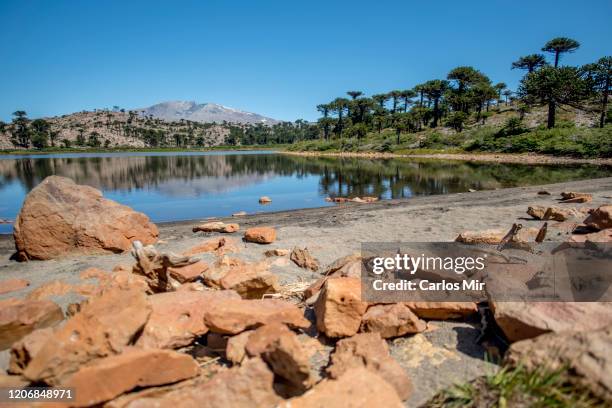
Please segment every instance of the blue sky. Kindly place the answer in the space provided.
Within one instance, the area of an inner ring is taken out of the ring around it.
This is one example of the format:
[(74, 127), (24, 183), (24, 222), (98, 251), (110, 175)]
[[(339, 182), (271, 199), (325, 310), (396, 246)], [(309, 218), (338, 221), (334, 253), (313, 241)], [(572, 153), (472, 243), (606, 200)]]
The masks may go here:
[(262, 0), (240, 1), (124, 1), (0, 0), (0, 119), (7, 121), (16, 109), (26, 110), (30, 117), (49, 116), (117, 105), (127, 108), (137, 108), (168, 100), (195, 100), (199, 102), (215, 102), (285, 120), (316, 119), (316, 104), (328, 101), (348, 90), (362, 90), (369, 94), (407, 88), (429, 79), (444, 77), (449, 70), (458, 65), (472, 65), (490, 76), (493, 81), (504, 81), (515, 89), (522, 72), (510, 71), (510, 63), (519, 56), (538, 51), (547, 40), (556, 36), (569, 36), (581, 42), (581, 48), (574, 54), (564, 57), (563, 64), (583, 64), (612, 53), (612, 2), (608, 0), (572, 1), (559, 0), (501, 1), (494, 0), (452, 1), (333, 1), (270, 1)]

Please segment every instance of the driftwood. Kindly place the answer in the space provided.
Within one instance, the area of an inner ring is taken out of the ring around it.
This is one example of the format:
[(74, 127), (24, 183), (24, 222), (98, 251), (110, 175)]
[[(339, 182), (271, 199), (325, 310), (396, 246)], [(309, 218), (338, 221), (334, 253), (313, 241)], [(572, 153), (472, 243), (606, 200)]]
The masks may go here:
[(198, 261), (197, 259), (172, 253), (160, 253), (151, 245), (145, 246), (139, 241), (134, 241), (131, 253), (137, 262), (133, 267), (133, 272), (145, 277), (151, 290), (155, 293), (160, 292), (173, 291), (181, 285), (178, 281), (171, 277), (168, 272), (168, 267), (180, 267), (189, 265)]
[(498, 251), (502, 251), (507, 244), (515, 237), (522, 228), (522, 224), (513, 224), (511, 229), (510, 230), (502, 239), (498, 245), (497, 248)]
[(538, 232), (537, 236), (536, 236), (535, 240), (537, 243), (541, 243), (543, 242), (545, 238), (547, 233), (547, 228), (548, 224), (546, 221), (542, 226)]

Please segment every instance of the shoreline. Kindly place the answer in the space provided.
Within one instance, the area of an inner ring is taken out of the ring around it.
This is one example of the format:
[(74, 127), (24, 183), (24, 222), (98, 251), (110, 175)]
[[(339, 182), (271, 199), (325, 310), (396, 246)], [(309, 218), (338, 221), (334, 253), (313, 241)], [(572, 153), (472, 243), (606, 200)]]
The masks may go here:
[(508, 153), (490, 153), (486, 152), (478, 153), (390, 153), (368, 152), (316, 152), (302, 151), (296, 152), (283, 150), (278, 153), (298, 156), (313, 157), (347, 157), (377, 159), (408, 158), (412, 158), (438, 160), (448, 160), (478, 162), (487, 162), (536, 165), (539, 164), (586, 164), (606, 166), (612, 166), (612, 158), (597, 158), (587, 159), (570, 157), (552, 156), (529, 153), (514, 154)]

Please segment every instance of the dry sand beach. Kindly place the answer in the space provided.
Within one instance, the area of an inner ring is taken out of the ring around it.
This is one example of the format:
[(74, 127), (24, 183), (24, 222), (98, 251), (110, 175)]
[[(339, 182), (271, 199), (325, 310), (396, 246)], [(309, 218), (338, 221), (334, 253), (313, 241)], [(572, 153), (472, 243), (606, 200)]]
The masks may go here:
[[(271, 249), (290, 249), (296, 247), (306, 247), (322, 266), (321, 271), (336, 259), (359, 251), (361, 242), (420, 242), (453, 241), (461, 231), (475, 231), (496, 228), (507, 230), (513, 222), (520, 222), (527, 227), (539, 227), (544, 221), (533, 220), (525, 212), (529, 205), (557, 205), (556, 197), (563, 191), (577, 191), (593, 193), (593, 201), (585, 204), (565, 204), (574, 207), (595, 207), (612, 202), (612, 177), (599, 179), (548, 185), (473, 192), (383, 201), (367, 204), (340, 204), (334, 207), (232, 217), (220, 221), (240, 223), (241, 233), (222, 235), (228, 239), (235, 240), (238, 250), (230, 256), (251, 262), (266, 259), (264, 252)], [(409, 406), (419, 406), (440, 390), (456, 382), (465, 382), (495, 369), (494, 365), (485, 361), (485, 349), (475, 341), (480, 336), (480, 321), (477, 317), (467, 321), (437, 321), (430, 324), (427, 332), (389, 340), (392, 355), (408, 373), (414, 383), (414, 391), (407, 402)], [(131, 265), (134, 261), (129, 253), (104, 255), (83, 255), (45, 261), (17, 262), (9, 259), (15, 250), (12, 236), (1, 236), (0, 241), (0, 279), (21, 278), (30, 281), (30, 286), (17, 292), (0, 295), (0, 300), (11, 297), (22, 297), (48, 282), (58, 280), (70, 284), (83, 284), (78, 273), (92, 266), (109, 272), (117, 265)], [(158, 225), (160, 234), (156, 247), (159, 251), (181, 253), (210, 238), (219, 237), (217, 233), (207, 234), (191, 232), (193, 227), (206, 219)], [(312, 282), (321, 277), (320, 273), (299, 268), (285, 256), (267, 258), (272, 272), (279, 277), (281, 285), (285, 286), (302, 282)], [(269, 246), (240, 242), (242, 230), (253, 226), (270, 226), (276, 228), (277, 240)], [(78, 294), (68, 293), (49, 297), (65, 310), (69, 303), (84, 299)], [(325, 343), (317, 345), (318, 365), (324, 365), (332, 347)], [(567, 232), (552, 226), (549, 230), (549, 239), (561, 241), (567, 239)], [(9, 350), (0, 352), (0, 369), (6, 369), (9, 361)], [(209, 264), (215, 262), (212, 253), (197, 255)], [(551, 195), (537, 194), (541, 190), (549, 191)]]

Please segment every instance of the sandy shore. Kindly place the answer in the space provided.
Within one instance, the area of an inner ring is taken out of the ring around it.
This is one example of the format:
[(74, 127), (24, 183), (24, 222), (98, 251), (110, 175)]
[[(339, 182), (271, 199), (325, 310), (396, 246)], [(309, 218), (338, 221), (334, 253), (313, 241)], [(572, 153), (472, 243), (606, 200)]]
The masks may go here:
[[(612, 202), (612, 177), (606, 178), (549, 185), (505, 189), (384, 201), (370, 204), (343, 204), (332, 207), (234, 217), (231, 221), (240, 223), (241, 230), (256, 225), (274, 226), (277, 230), (277, 241), (271, 245), (245, 244), (240, 241), (241, 235), (232, 234), (240, 249), (234, 256), (251, 261), (264, 259), (264, 251), (275, 248), (307, 247), (324, 267), (338, 258), (360, 250), (361, 242), (391, 241), (418, 242), (451, 241), (462, 231), (495, 228), (508, 229), (513, 222), (520, 222), (527, 227), (538, 227), (542, 222), (529, 219), (525, 212), (528, 205), (554, 205), (561, 191), (571, 190), (593, 193), (593, 203), (573, 205), (592, 207)], [(475, 341), (479, 334), (479, 319), (469, 322), (434, 322), (432, 331), (407, 338), (399, 338), (390, 342), (392, 354), (411, 375), (415, 384), (415, 392), (409, 403), (413, 406), (423, 403), (438, 390), (456, 382), (463, 382), (492, 371), (492, 366), (484, 359), (485, 351)], [(98, 267), (109, 271), (117, 264), (129, 265), (133, 262), (129, 254), (86, 256), (76, 256), (58, 260), (39, 262), (18, 263), (9, 259), (14, 249), (12, 236), (0, 236), (0, 280), (17, 277), (31, 281), (30, 288), (9, 294), (0, 295), (0, 299), (14, 296), (21, 297), (46, 282), (59, 279), (69, 283), (81, 283), (77, 273), (89, 267)], [(156, 246), (163, 251), (181, 252), (209, 238), (190, 231), (199, 220), (174, 223), (160, 224), (160, 243)], [(315, 280), (320, 274), (299, 269), (285, 257), (271, 265), (271, 270), (279, 276), (282, 284)], [(64, 308), (70, 303), (81, 299), (78, 294), (51, 297)], [(8, 361), (8, 351), (0, 352), (0, 369), (6, 368)], [(549, 227), (549, 238), (563, 240), (563, 233)], [(200, 257), (209, 263), (215, 261), (211, 254), (205, 254)], [(548, 190), (553, 195), (537, 195), (540, 190)]]
[(407, 154), (364, 152), (294, 152), (282, 151), (281, 153), (285, 154), (303, 156), (320, 156), (343, 157), (384, 158), (415, 158), (445, 160), (453, 160), (477, 162), (515, 163), (520, 164), (577, 164), (612, 165), (612, 158), (600, 158), (586, 159), (567, 157), (560, 157), (535, 154), (517, 154), (495, 153), (444, 153), (422, 154)]

